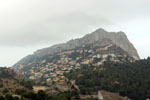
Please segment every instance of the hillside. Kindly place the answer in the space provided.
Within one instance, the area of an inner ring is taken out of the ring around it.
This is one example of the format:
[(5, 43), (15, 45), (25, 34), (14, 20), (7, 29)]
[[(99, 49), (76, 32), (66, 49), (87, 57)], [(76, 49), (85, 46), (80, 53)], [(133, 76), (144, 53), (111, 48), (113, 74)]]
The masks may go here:
[[(137, 52), (136, 51), (132, 45), (128, 40), (125, 34), (121, 32), (116, 33), (112, 32), (109, 33), (102, 29), (99, 29), (92, 33), (87, 35), (84, 37), (80, 39), (75, 39), (63, 44), (53, 46), (49, 48), (38, 51), (33, 54), (26, 57), (13, 66), (13, 69), (21, 75), (28, 79), (34, 80), (35, 82), (39, 84), (51, 86), (55, 84), (59, 84), (58, 88), (62, 91), (68, 90), (71, 88), (67, 86), (68, 79), (64, 76), (64, 73), (68, 73), (81, 68), (81, 66), (91, 66), (89, 65), (96, 66), (103, 65), (105, 61), (122, 62), (127, 62), (125, 61), (133, 62), (139, 59), (138, 54), (132, 53), (131, 55), (131, 51)], [(122, 46), (128, 46), (129, 49), (126, 51)], [(66, 88), (64, 89), (60, 89), (61, 85), (66, 86)], [(128, 50), (131, 50), (130, 53)], [(114, 42), (117, 41), (119, 42)]]
[(76, 84), (79, 87), (81, 95), (82, 94), (90, 94), (99, 90), (103, 90), (108, 91), (115, 93), (119, 93), (121, 95), (125, 97), (131, 98), (131, 100), (145, 100), (149, 98), (150, 98), (150, 58), (146, 59), (148, 60), (140, 60), (133, 63), (128, 62), (124, 63), (119, 63), (107, 62), (103, 65), (95, 67), (93, 66), (85, 67), (83, 66), (82, 68), (64, 75), (70, 80), (75, 80)]
[[(23, 64), (18, 64), (15, 70), (20, 74), (24, 76), (28, 79), (34, 80), (38, 83), (40, 83), (48, 85), (52, 85), (52, 83), (65, 83), (67, 80), (63, 74), (63, 73), (67, 73), (76, 69), (81, 69), (79, 68), (83, 65), (87, 66), (91, 64), (91, 65), (96, 66), (103, 64), (104, 62), (108, 60), (116, 62), (122, 62), (129, 61), (133, 62), (135, 59), (129, 56), (128, 53), (123, 50), (119, 47), (111, 43), (108, 44), (108, 41), (101, 41), (103, 42), (93, 43), (95, 44), (86, 45), (83, 47), (79, 47), (72, 50), (64, 51), (63, 52), (45, 56), (30, 60), (30, 62)], [(98, 45), (101, 44), (101, 46)]]
[(32, 88), (32, 86), (30, 85), (31, 84), (25, 81), (16, 74), (16, 72), (13, 72), (15, 71), (9, 68), (4, 68), (0, 67), (0, 94), (5, 93), (3, 94), (7, 93), (11, 93), (14, 94), (15, 93), (17, 89), (23, 89), (28, 90)]
[[(123, 96), (127, 96), (134, 99), (137, 98), (135, 95), (132, 96), (125, 92), (129, 90), (123, 90), (125, 86), (130, 85), (124, 81), (128, 81), (126, 74), (127, 73), (131, 76), (133, 74), (129, 73), (131, 69), (128, 70), (128, 66), (125, 64), (129, 64), (136, 62), (136, 60), (140, 60), (136, 50), (133, 45), (129, 41), (125, 33), (121, 32), (116, 33), (114, 32), (108, 32), (103, 29), (98, 29), (98, 30), (79, 39), (71, 40), (66, 43), (55, 45), (51, 47), (39, 50), (28, 56), (22, 59), (12, 67), (18, 74), (26, 78), (34, 81), (38, 85), (47, 86), (51, 88), (47, 89), (49, 93), (54, 94), (61, 93), (65, 91), (74, 91), (74, 90), (82, 95), (92, 95), (93, 92), (96, 97), (98, 91), (104, 89), (106, 94), (107, 95), (107, 93), (111, 95), (112, 94), (106, 91), (115, 92), (111, 97), (120, 97), (118, 93)], [(35, 89), (42, 88), (37, 86)], [(118, 67), (114, 68), (119, 65), (119, 70)], [(126, 66), (128, 71), (126, 72)], [(123, 73), (121, 69), (123, 69)]]
[(106, 39), (107, 40), (109, 40), (114, 44), (121, 48), (128, 53), (128, 54), (136, 59), (139, 59), (139, 56), (135, 48), (132, 44), (128, 39), (126, 35), (124, 34), (126, 33), (120, 32), (108, 32), (101, 28), (93, 32), (84, 36), (84, 37), (68, 41), (68, 42), (60, 44), (55, 45), (51, 47), (46, 48), (35, 51), (34, 54), (30, 55), (27, 56), (20, 60), (17, 64), (28, 63), (31, 59), (41, 57), (46, 55), (50, 55), (55, 53), (59, 53), (65, 50), (66, 51), (71, 49), (75, 49), (75, 48), (83, 46), (83, 45), (92, 44), (99, 41), (99, 42)]
[(126, 33), (120, 32), (116, 32), (118, 33), (112, 32), (108, 32), (101, 28), (93, 32), (84, 36), (84, 37), (78, 39), (72, 40), (71, 40), (66, 43), (55, 45), (51, 47), (42, 49), (40, 50), (36, 50), (38, 51), (34, 52), (34, 56), (41, 56), (49, 54), (51, 54), (63, 51), (64, 50), (75, 49), (73, 48), (79, 47), (83, 45), (90, 44), (92, 44), (98, 41), (103, 41), (101, 40), (107, 39), (111, 41), (112, 41), (112, 43), (118, 46), (124, 50), (125, 51), (129, 53), (129, 55), (136, 57), (138, 60), (139, 58), (138, 54), (137, 52), (133, 45), (130, 43), (126, 35), (124, 34)]

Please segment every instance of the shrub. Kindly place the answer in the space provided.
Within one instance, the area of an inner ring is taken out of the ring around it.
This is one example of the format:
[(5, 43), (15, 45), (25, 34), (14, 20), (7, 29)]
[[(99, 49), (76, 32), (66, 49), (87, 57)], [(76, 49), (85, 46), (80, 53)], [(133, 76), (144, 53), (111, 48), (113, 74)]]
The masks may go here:
[(0, 83), (0, 88), (4, 87), (3, 86), (3, 83)]
[(5, 94), (9, 92), (10, 91), (6, 88), (5, 87), (2, 91), (3, 94)]
[(22, 89), (16, 89), (15, 92), (16, 94), (21, 95), (27, 92), (25, 91), (27, 90), (20, 88)]

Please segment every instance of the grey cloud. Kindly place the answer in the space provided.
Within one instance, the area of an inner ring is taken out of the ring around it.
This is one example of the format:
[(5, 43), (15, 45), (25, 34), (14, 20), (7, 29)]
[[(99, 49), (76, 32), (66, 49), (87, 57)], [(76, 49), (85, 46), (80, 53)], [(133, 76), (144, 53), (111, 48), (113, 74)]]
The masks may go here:
[(113, 24), (112, 22), (100, 16), (94, 16), (88, 15), (84, 13), (80, 12), (73, 12), (66, 15), (64, 15), (53, 17), (47, 18), (40, 20), (37, 21), (33, 23), (28, 23), (27, 25), (23, 26), (16, 30), (9, 33), (11, 34), (7, 35), (6, 33), (6, 37), (4, 34), (5, 37), (0, 37), (0, 45), (9, 45), (13, 46), (13, 45), (17, 46), (22, 46), (31, 45), (29, 46), (47, 43), (53, 43), (60, 42), (64, 40), (66, 40), (70, 37), (71, 38), (77, 35), (84, 34), (88, 31), (86, 30), (91, 27), (95, 27), (100, 26), (105, 24), (109, 25)]
[(13, 3), (11, 0), (7, 0), (5, 1), (0, 1), (1, 2), (0, 7), (0, 41), (0, 45), (17, 46), (30, 46), (47, 43), (51, 44), (61, 42), (77, 36), (81, 36), (91, 31), (91, 29), (99, 28), (99, 27), (115, 25), (121, 22), (124, 22), (137, 18), (137, 17), (150, 16), (149, 12), (150, 8), (149, 4), (150, 2), (149, 0), (85, 0), (62, 0), (64, 1), (56, 0), (55, 1), (49, 0), (43, 0), (45, 1), (39, 0), (27, 0), (23, 1), (19, 0), (13, 0)]
[(93, 31), (98, 28), (104, 28), (110, 31), (125, 31), (129, 37), (135, 45), (140, 52), (142, 58), (146, 57), (149, 53), (147, 48), (150, 42), (144, 42), (145, 45), (137, 43), (142, 41), (135, 38), (141, 38), (141, 37), (145, 38), (149, 37), (150, 15), (149, 10), (150, 12), (150, 0), (0, 0), (0, 49), (1, 51), (0, 66), (7, 65), (13, 65), (18, 60), (22, 57), (27, 55), (38, 49), (53, 45), (53, 44), (65, 42), (73, 38), (77, 38), (82, 36)]

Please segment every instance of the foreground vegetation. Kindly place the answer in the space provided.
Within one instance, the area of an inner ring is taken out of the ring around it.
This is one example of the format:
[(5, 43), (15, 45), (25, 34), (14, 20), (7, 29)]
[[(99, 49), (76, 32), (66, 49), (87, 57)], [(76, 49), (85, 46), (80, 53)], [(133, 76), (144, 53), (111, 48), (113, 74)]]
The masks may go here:
[(20, 77), (13, 69), (4, 67), (0, 67), (0, 93), (2, 93), (7, 94), (5, 93), (13, 94), (17, 89), (22, 88), (26, 90), (32, 90), (32, 89), (34, 82), (30, 81), (31, 80), (26, 80)]
[(80, 93), (83, 94), (89, 94), (93, 92), (97, 92), (99, 90), (105, 90), (107, 91), (119, 93), (122, 96), (127, 96), (127, 97), (132, 99), (133, 100), (145, 100), (148, 98), (150, 98), (150, 58), (146, 59), (148, 60), (140, 60), (133, 63), (127, 62), (123, 63), (119, 63), (105, 62), (105, 64), (101, 66), (96, 67), (92, 66), (82, 66), (81, 69), (75, 71), (67, 74), (65, 75), (71, 80), (75, 80), (80, 89)]
[(56, 95), (52, 95), (48, 94), (41, 90), (37, 92), (39, 93), (32, 92), (34, 91), (27, 92), (23, 90), (17, 90), (19, 91), (15, 93), (18, 93), (18, 96), (13, 96), (9, 94), (3, 95), (0, 96), (0, 100), (98, 100), (93, 98), (85, 99), (80, 99), (79, 94), (75, 91), (69, 92), (71, 91), (65, 92), (63, 92)]

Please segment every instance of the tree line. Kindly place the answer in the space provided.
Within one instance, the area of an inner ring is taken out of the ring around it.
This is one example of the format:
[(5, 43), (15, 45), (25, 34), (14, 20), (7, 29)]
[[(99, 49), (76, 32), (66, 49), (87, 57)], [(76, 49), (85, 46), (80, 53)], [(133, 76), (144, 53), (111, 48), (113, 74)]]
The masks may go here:
[(92, 92), (96, 92), (99, 90), (104, 90), (112, 92), (118, 93), (122, 96), (125, 96), (133, 100), (145, 100), (149, 98), (150, 98), (150, 58), (146, 59), (145, 59), (133, 62), (134, 63), (129, 62), (119, 63), (109, 62), (109, 61), (100, 66), (82, 66), (81, 69), (79, 69), (70, 73), (64, 75), (67, 77), (71, 80), (71, 79), (75, 80), (80, 89), (80, 93), (83, 94), (91, 94)]
[(17, 89), (15, 94), (17, 95), (15, 96), (11, 94), (8, 94), (0, 95), (0, 100), (98, 100), (95, 98), (81, 99), (77, 91), (68, 91), (59, 93), (54, 95), (53, 93), (53, 95), (45, 92), (42, 90), (40, 90), (36, 93), (32, 91), (27, 91), (23, 89)]

